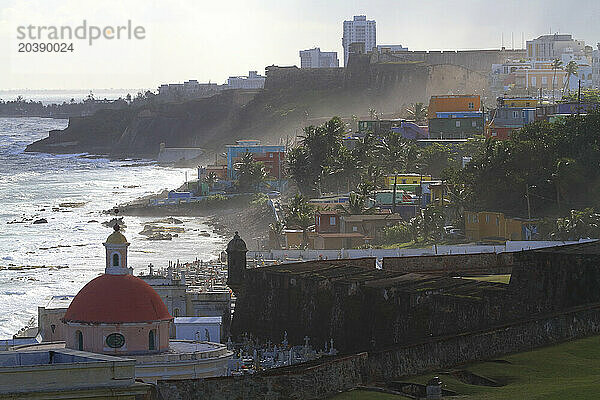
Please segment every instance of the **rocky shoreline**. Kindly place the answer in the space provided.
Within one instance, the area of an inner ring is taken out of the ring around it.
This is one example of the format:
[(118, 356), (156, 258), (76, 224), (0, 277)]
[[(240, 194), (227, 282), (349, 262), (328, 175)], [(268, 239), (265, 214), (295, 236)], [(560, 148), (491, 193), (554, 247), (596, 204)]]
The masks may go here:
[[(119, 216), (133, 215), (138, 216), (148, 216), (173, 220), (179, 217), (201, 217), (206, 219), (206, 223), (213, 228), (214, 233), (225, 238), (232, 237), (236, 230), (246, 241), (249, 249), (257, 249), (258, 244), (268, 239), (269, 231), (269, 226), (274, 220), (273, 214), (266, 202), (254, 201), (252, 195), (246, 195), (210, 203), (185, 203), (160, 206), (148, 206), (148, 198), (161, 198), (162, 194), (154, 194), (125, 205), (119, 206), (118, 211)], [(177, 232), (171, 228), (164, 230), (157, 224), (148, 223), (143, 232), (151, 240), (171, 240)], [(106, 210), (106, 214), (113, 214), (115, 210)]]

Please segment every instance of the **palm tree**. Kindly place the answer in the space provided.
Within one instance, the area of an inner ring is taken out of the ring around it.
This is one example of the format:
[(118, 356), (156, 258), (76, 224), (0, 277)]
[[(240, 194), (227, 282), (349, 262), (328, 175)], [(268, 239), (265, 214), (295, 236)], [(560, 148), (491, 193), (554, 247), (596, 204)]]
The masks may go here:
[(572, 75), (576, 76), (577, 75), (578, 65), (575, 61), (571, 60), (565, 67), (565, 71), (567, 72), (567, 78), (563, 85), (562, 96), (564, 96), (565, 91), (568, 86), (569, 86), (570, 82), (570, 76)]
[(285, 226), (283, 222), (281, 221), (276, 221), (276, 222), (269, 224), (269, 233), (274, 239), (276, 249), (281, 249), (281, 236), (283, 232)]
[(425, 107), (423, 103), (418, 102), (413, 105), (412, 106), (412, 107), (407, 109), (407, 111), (411, 118), (414, 119), (417, 124), (425, 122), (427, 118), (427, 107)]
[(309, 203), (306, 200), (300, 193), (297, 193), (290, 201), (286, 209), (286, 214), (285, 225), (289, 227), (295, 226), (303, 230), (303, 241), (302, 246), (305, 248), (308, 244), (308, 228), (314, 224), (314, 207)]
[(379, 159), (385, 169), (394, 172), (394, 182), (392, 200), (392, 212), (394, 213), (396, 209), (396, 195), (397, 177), (398, 173), (406, 171), (408, 166), (414, 164), (416, 159), (416, 152), (412, 145), (398, 133), (390, 132), (380, 140), (382, 141), (377, 146)]
[(219, 179), (216, 173), (214, 172), (209, 172), (204, 179), (205, 182), (208, 186), (209, 190), (213, 190), (211, 189), (215, 186)]
[(552, 62), (553, 76), (552, 86), (553, 96), (553, 103), (555, 103), (555, 91), (556, 75), (556, 71), (562, 67), (562, 62), (560, 59), (556, 59)]
[(260, 185), (265, 179), (267, 175), (263, 163), (255, 161), (251, 153), (246, 152), (235, 165), (235, 169), (237, 172), (237, 183), (240, 190), (246, 190), (250, 189), (257, 191)]
[(341, 204), (337, 206), (337, 209), (341, 211), (342, 214), (349, 215), (355, 215), (368, 214), (372, 212), (372, 207), (366, 208), (366, 197), (362, 195), (353, 192), (349, 194), (349, 199), (347, 204)]

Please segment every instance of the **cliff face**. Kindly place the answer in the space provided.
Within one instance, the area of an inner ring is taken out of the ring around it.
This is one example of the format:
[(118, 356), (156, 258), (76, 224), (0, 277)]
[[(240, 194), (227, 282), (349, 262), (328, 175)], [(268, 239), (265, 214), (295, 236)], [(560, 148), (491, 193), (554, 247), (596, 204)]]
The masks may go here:
[(268, 67), (265, 90), (229, 90), (211, 97), (182, 103), (158, 104), (121, 110), (102, 110), (89, 117), (70, 119), (69, 127), (63, 131), (52, 132), (49, 137), (29, 145), (27, 151), (59, 153), (85, 152), (124, 156), (156, 157), (161, 142), (168, 147), (200, 147), (209, 151), (222, 151), (222, 145), (244, 138), (252, 138), (274, 143), (285, 137), (292, 138), (301, 133), (303, 126), (321, 123), (335, 115), (346, 117), (349, 121), (351, 115), (365, 116), (371, 108), (387, 113), (397, 113), (405, 103), (426, 102), (430, 94), (457, 93), (482, 93), (488, 81), (483, 75), (458, 66), (439, 65), (431, 66), (421, 63), (370, 64), (368, 58), (358, 57), (346, 68), (303, 70), (293, 67)]

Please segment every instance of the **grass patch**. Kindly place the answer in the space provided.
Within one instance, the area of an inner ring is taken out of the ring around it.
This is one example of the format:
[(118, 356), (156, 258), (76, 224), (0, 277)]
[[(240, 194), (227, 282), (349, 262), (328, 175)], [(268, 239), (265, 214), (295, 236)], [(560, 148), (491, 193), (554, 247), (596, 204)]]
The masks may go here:
[(486, 275), (482, 276), (464, 277), (460, 277), (463, 279), (469, 279), (479, 281), (491, 282), (498, 283), (509, 284), (511, 275), (510, 274), (506, 274), (504, 275)]
[[(525, 399), (542, 400), (583, 400), (600, 398), (600, 335), (535, 350), (502, 357), (505, 362), (481, 362), (464, 365), (457, 368), (467, 370), (479, 375), (493, 379), (505, 386), (499, 387), (480, 386), (467, 384), (451, 376), (438, 372), (402, 379), (402, 381), (424, 384), (434, 376), (440, 376), (445, 388), (456, 392), (460, 395), (449, 399), (473, 400), (477, 399), (492, 400)], [(378, 400), (398, 399), (402, 397), (380, 393), (356, 390), (333, 396), (332, 400)]]
[(332, 400), (397, 400), (402, 397), (395, 395), (376, 392), (363, 390), (353, 390), (351, 391), (342, 393), (330, 398)]
[[(462, 382), (448, 375), (438, 374), (444, 383), (446, 388), (455, 391), (461, 395), (460, 399), (487, 399), (491, 400), (510, 399), (542, 399), (546, 400), (573, 399), (599, 399), (600, 383), (600, 337), (596, 336), (566, 343), (503, 357), (509, 363), (485, 362), (471, 364), (460, 367), (476, 374), (493, 379), (506, 385), (501, 387), (490, 387), (471, 385)], [(406, 380), (424, 384), (435, 374), (428, 374)]]

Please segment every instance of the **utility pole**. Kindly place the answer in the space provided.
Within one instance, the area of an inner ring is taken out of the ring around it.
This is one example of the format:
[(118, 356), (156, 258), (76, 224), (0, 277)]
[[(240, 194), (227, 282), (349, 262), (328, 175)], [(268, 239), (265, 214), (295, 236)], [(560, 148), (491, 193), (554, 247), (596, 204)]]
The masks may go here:
[(530, 203), (529, 190), (529, 186), (526, 182), (526, 196), (527, 202), (528, 216), (528, 220), (531, 220), (531, 212)]
[(579, 116), (581, 109), (581, 79), (579, 79), (578, 82), (578, 102), (577, 113)]

